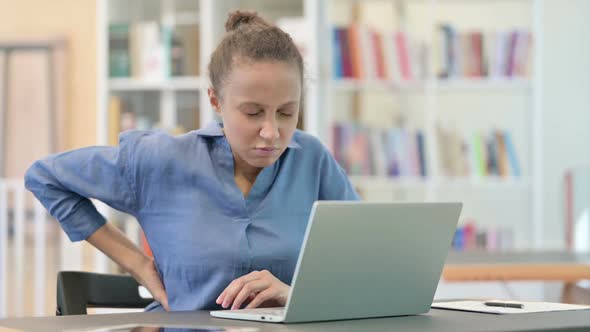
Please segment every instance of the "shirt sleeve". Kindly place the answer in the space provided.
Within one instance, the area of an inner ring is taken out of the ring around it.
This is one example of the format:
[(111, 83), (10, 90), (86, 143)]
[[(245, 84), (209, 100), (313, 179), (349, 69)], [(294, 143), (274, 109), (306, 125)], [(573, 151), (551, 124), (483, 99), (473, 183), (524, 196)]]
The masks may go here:
[(321, 164), (321, 171), (319, 200), (360, 200), (359, 196), (350, 182), (345, 172), (333, 157), (330, 152), (324, 149)]
[(134, 187), (130, 180), (129, 169), (132, 162), (129, 158), (128, 147), (121, 136), (120, 147), (89, 147), (53, 155), (34, 163), (27, 171), (25, 175), (25, 187), (32, 192), (53, 217), (59, 221), (61, 226), (72, 241), (78, 241), (86, 239), (107, 222), (97, 210), (89, 199), (97, 199), (118, 210), (134, 215), (136, 210), (137, 202)]

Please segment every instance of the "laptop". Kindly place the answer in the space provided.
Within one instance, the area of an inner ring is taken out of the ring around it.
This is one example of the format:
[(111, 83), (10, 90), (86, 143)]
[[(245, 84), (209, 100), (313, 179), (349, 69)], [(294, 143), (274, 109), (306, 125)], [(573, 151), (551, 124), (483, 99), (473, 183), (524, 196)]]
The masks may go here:
[(313, 205), (291, 286), (286, 307), (210, 311), (212, 317), (270, 322), (292, 323), (423, 314), (429, 311), (457, 225), (463, 203), (382, 203), (339, 201), (317, 201)]

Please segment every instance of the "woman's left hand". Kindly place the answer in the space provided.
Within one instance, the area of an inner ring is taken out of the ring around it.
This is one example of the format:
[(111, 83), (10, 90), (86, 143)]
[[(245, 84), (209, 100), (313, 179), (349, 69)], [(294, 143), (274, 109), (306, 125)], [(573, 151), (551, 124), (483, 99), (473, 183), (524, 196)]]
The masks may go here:
[(254, 308), (261, 306), (285, 306), (286, 304), (290, 287), (282, 282), (266, 270), (262, 271), (255, 271), (241, 277), (232, 281), (229, 285), (219, 296), (215, 302), (224, 308), (228, 308), (231, 304), (231, 309), (239, 309), (248, 298), (251, 302), (246, 306), (247, 309)]

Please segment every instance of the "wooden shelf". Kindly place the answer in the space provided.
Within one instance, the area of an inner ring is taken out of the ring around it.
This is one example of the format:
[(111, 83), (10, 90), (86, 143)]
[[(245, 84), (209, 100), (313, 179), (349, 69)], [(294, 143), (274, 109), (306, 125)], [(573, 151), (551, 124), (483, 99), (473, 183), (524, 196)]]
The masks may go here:
[(434, 89), (440, 91), (465, 90), (471, 91), (476, 90), (521, 90), (525, 91), (529, 90), (532, 86), (530, 79), (524, 78), (461, 78), (457, 79), (440, 79), (436, 81)]
[(349, 91), (387, 91), (410, 92), (427, 92), (427, 90), (431, 90), (435, 92), (458, 91), (463, 90), (472, 91), (483, 90), (481, 91), (498, 90), (529, 91), (532, 85), (530, 80), (525, 78), (461, 78), (457, 79), (441, 79), (434, 81), (418, 81), (398, 82), (382, 80), (366, 80), (344, 79), (332, 79), (330, 85), (334, 90)]
[(441, 186), (446, 186), (479, 187), (510, 187), (510, 189), (517, 187), (521, 187), (525, 188), (529, 186), (530, 182), (528, 178), (524, 177), (510, 177), (488, 176), (489, 177), (479, 178), (475, 177), (473, 178), (456, 178), (444, 177), (434, 180), (436, 185)]
[(366, 80), (344, 79), (333, 79), (330, 83), (331, 87), (336, 90), (347, 91), (392, 91), (421, 92), (425, 90), (426, 84), (420, 81), (406, 82), (398, 82), (382, 80)]
[(132, 91), (155, 90), (199, 90), (205, 86), (205, 80), (200, 77), (176, 77), (162, 80), (151, 80), (132, 78), (115, 78), (109, 79), (108, 85), (110, 91)]
[(530, 184), (529, 178), (499, 177), (492, 176), (484, 178), (456, 178), (444, 177), (433, 179), (434, 178), (408, 177), (391, 177), (369, 176), (350, 176), (349, 178), (353, 185), (363, 187), (422, 187), (430, 185), (440, 187), (467, 187), (490, 188), (496, 187), (513, 189), (518, 187), (527, 188)]
[(356, 186), (363, 187), (423, 187), (427, 185), (429, 181), (427, 178), (411, 177), (390, 177), (368, 176), (350, 176), (349, 178), (352, 184)]

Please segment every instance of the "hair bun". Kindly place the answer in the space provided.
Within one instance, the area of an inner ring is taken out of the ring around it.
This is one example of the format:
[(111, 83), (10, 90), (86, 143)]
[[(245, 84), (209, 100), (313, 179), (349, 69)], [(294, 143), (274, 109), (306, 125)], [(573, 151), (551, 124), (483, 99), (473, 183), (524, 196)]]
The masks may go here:
[(252, 24), (257, 23), (267, 25), (267, 24), (262, 18), (258, 16), (257, 12), (241, 11), (237, 10), (228, 14), (228, 18), (225, 24), (226, 33), (230, 31), (235, 30), (242, 25), (247, 24)]

